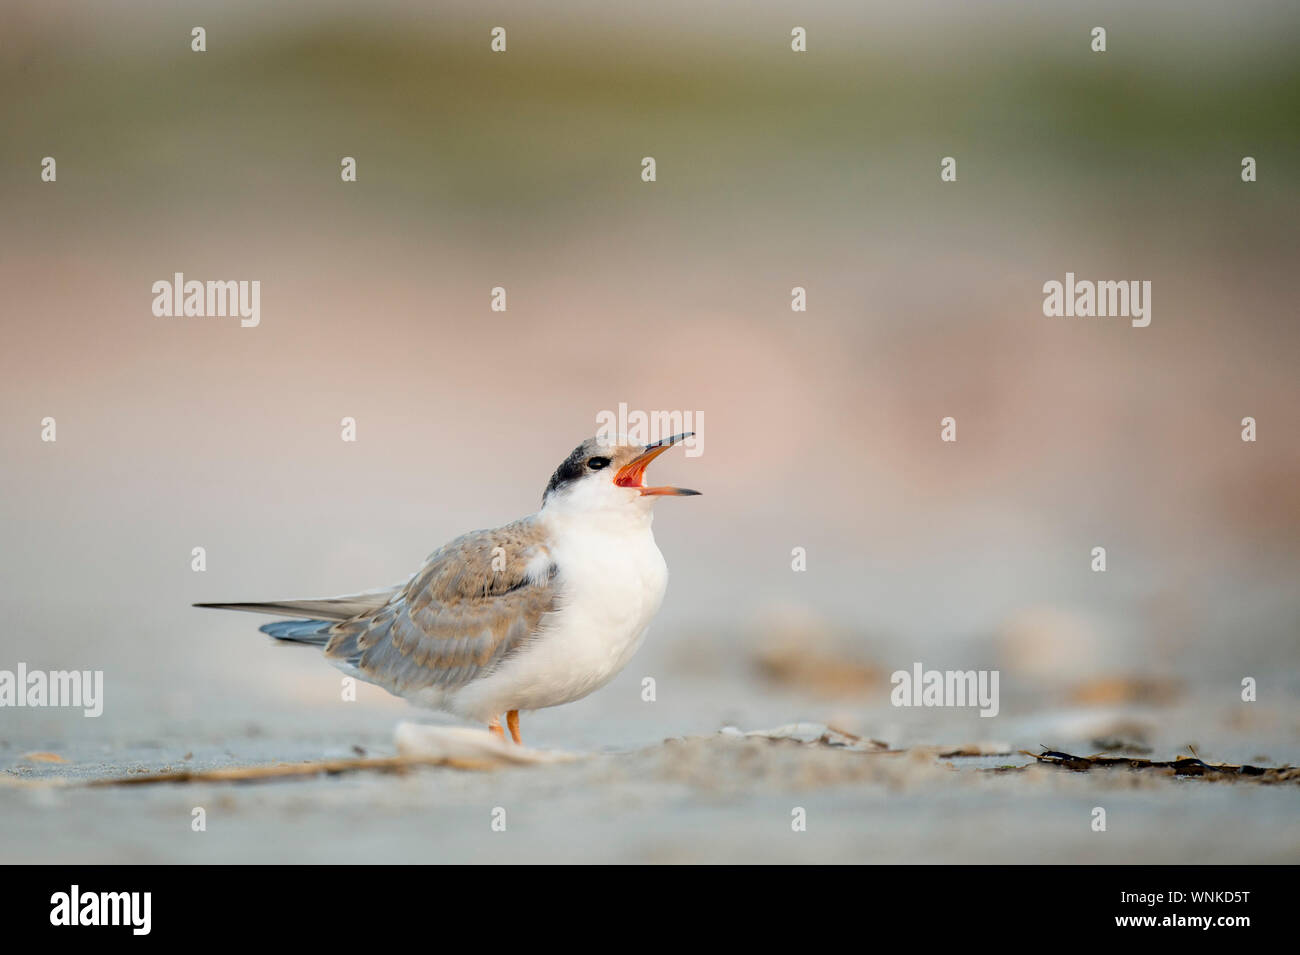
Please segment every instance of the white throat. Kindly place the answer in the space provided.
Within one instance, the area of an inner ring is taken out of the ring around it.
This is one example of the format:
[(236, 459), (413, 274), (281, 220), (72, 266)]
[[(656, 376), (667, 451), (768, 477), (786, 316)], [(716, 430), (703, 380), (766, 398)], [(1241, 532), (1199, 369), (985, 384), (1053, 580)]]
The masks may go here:
[(605, 480), (584, 480), (547, 496), (539, 515), (544, 523), (557, 533), (563, 533), (570, 530), (634, 536), (649, 533), (652, 525), (654, 497), (643, 496), (634, 488), (621, 487)]

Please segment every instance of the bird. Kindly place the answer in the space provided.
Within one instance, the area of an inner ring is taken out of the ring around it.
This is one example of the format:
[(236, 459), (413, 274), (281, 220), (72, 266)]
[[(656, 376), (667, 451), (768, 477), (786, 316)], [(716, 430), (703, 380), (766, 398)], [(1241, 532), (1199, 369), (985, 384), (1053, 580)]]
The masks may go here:
[(699, 495), (700, 491), (670, 486), (646, 486), (645, 469), (656, 457), (695, 433), (687, 432), (646, 444), (599, 434), (582, 442), (561, 463), (545, 486), (539, 511), (501, 527), (469, 532), (436, 549), (405, 583), (385, 589), (323, 599), (193, 604), (202, 608), (238, 610), (296, 618), (266, 624), (258, 629), (280, 641), (314, 647), (345, 674), (379, 686), (415, 705), (486, 725), (504, 743), (503, 714), (513, 743), (522, 744), (518, 714), (580, 700), (614, 679), (638, 650), (664, 598), (669, 571), (652, 533), (653, 506), (660, 497)]

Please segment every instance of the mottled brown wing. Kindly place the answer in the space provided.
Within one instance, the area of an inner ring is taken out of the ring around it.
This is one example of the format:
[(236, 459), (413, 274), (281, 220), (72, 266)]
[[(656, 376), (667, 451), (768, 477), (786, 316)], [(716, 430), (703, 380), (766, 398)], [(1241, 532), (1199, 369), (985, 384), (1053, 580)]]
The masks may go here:
[(487, 672), (536, 633), (544, 615), (554, 609), (556, 569), (545, 546), (545, 538), (532, 518), (494, 530), (476, 531), (456, 539), (434, 553), (416, 575), (383, 606), (333, 626), (325, 654), (353, 665), (363, 678), (401, 695), (425, 688), (456, 689)]

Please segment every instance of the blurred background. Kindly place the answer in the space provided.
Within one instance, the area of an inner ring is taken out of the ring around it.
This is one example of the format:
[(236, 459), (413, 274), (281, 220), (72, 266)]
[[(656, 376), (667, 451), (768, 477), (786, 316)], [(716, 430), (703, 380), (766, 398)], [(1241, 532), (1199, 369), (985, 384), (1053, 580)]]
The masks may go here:
[[(534, 511), (550, 473), (606, 409), (689, 410), (702, 415), (703, 456), (665, 455), (658, 478), (703, 490), (703, 498), (660, 502), (655, 531), (672, 573), (665, 605), (641, 654), (613, 685), (580, 703), (531, 717), (531, 742), (625, 749), (680, 734), (826, 718), (891, 741), (925, 740), (939, 718), (997, 735), (973, 715), (890, 709), (888, 672), (912, 666), (1000, 668), (1005, 717), (1124, 704), (1239, 707), (1240, 679), (1255, 676), (1274, 716), (1254, 725), (1274, 759), (1296, 751), (1300, 658), (1300, 448), (1296, 263), (1300, 258), (1300, 11), (1291, 3), (1028, 4), (660, 3), (640, 12), (598, 3), (137, 4), (7, 3), (0, 51), (0, 262), (4, 347), (0, 351), (0, 667), (104, 669), (106, 713), (96, 722), (65, 711), (5, 711), (0, 732), (10, 753), (100, 739), (292, 732), (345, 741), (356, 726), (387, 727), (408, 708), (368, 688), (355, 708), (338, 706), (338, 674), (310, 655), (270, 645), (251, 616), (191, 610), (194, 601), (322, 596), (396, 583), (448, 538)], [(180, 271), (188, 278), (261, 281), (261, 323), (153, 316), (151, 284)], [(1044, 318), (1042, 284), (1077, 277), (1152, 282), (1152, 320)], [(489, 51), (491, 27), (507, 27), (508, 53)], [(790, 52), (791, 27), (807, 28), (808, 53)], [(658, 705), (639, 700), (644, 676), (658, 679)], [(1258, 183), (1240, 181), (1241, 157), (1258, 159)], [(40, 442), (42, 417), (57, 418), (58, 443)], [(958, 420), (956, 444), (938, 440), (943, 416)], [(339, 440), (341, 417), (357, 418), (356, 444)], [(339, 181), (343, 156), (357, 158), (358, 182)], [(957, 158), (958, 182), (939, 181), (943, 156)], [(508, 289), (508, 312), (489, 310), (492, 287)], [(808, 312), (791, 312), (791, 287), (807, 288)], [(42, 157), (57, 158), (57, 183), (40, 181)], [(1258, 420), (1258, 442), (1241, 442), (1242, 417)], [(656, 157), (657, 182), (641, 182), (641, 157)], [(1108, 572), (1090, 571), (1094, 546), (1107, 548)], [(207, 52), (190, 52), (192, 27), (206, 28)], [(1108, 52), (1089, 49), (1096, 25), (1108, 29)], [(193, 547), (207, 548), (207, 572), (190, 571)], [(807, 548), (807, 572), (791, 571), (793, 547)]]

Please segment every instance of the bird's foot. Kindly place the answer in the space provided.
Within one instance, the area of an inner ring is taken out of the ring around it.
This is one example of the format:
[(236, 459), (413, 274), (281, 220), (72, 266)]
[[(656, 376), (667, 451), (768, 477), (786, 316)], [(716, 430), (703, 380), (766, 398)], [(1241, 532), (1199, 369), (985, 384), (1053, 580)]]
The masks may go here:
[(512, 710), (507, 713), (507, 722), (511, 736), (515, 744), (522, 745), (522, 741), (519, 726), (519, 710)]

